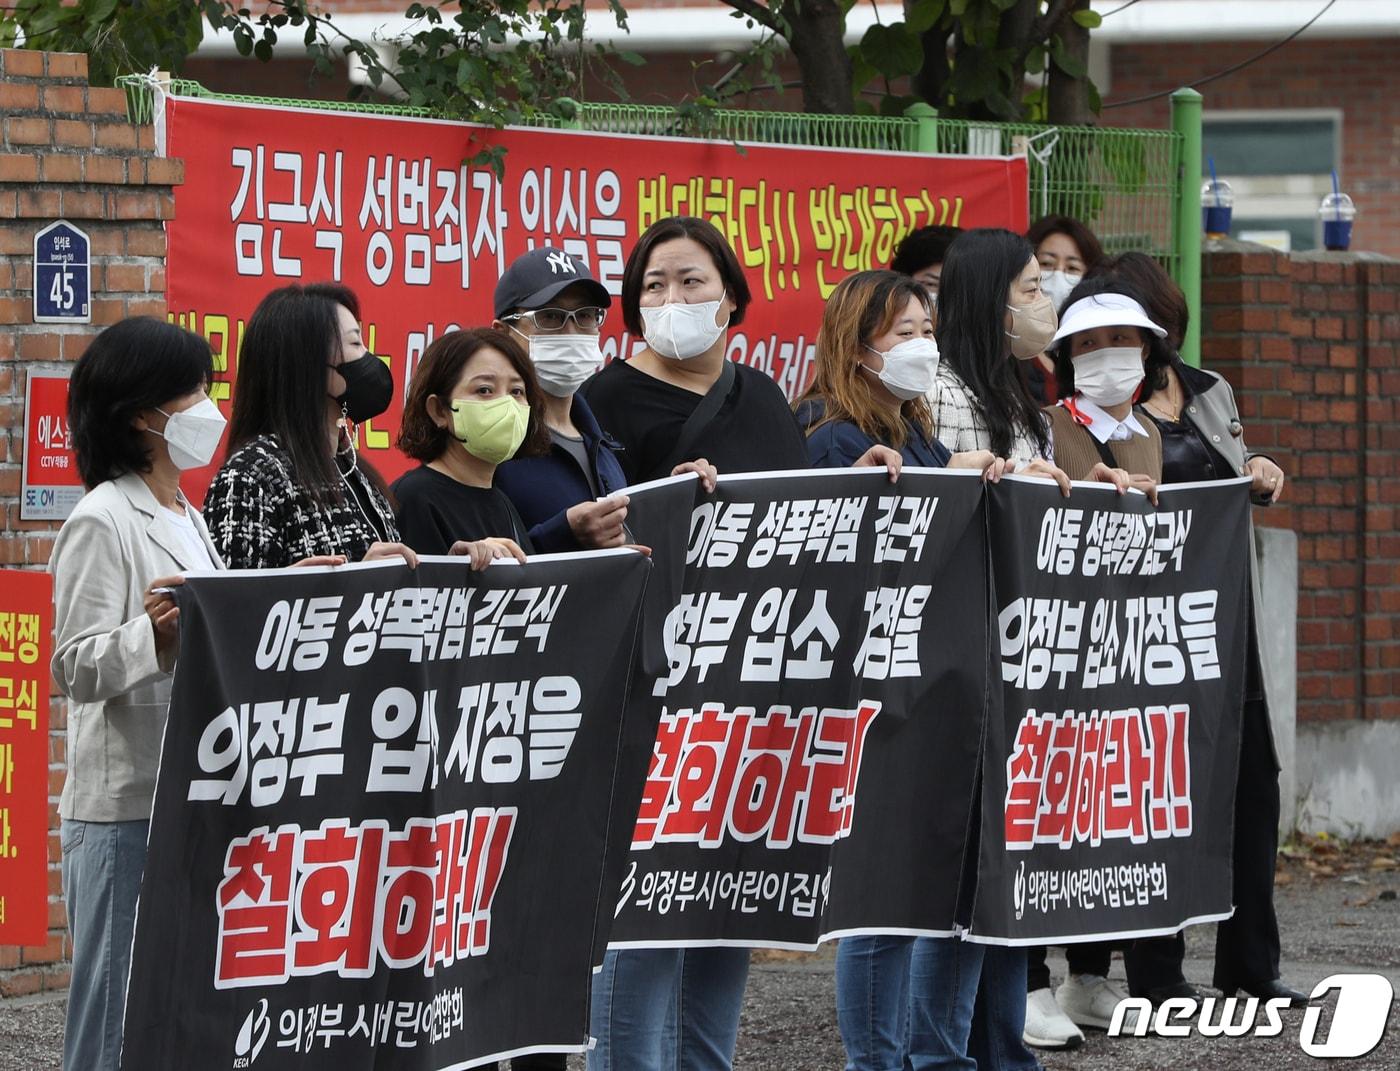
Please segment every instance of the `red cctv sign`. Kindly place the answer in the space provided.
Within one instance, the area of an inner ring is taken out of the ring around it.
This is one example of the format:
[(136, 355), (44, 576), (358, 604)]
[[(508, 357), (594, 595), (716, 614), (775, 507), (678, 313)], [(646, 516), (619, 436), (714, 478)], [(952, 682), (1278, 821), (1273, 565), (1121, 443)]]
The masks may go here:
[(73, 452), (67, 411), (68, 373), (30, 372), (27, 380), (25, 406), (25, 432), (20, 507), (22, 520), (65, 520), (82, 496), (84, 489)]

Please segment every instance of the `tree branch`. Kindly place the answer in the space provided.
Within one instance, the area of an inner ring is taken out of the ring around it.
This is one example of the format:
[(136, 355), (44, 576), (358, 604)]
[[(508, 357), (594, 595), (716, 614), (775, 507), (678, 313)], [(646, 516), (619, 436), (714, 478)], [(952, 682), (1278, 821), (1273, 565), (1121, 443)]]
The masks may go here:
[(786, 27), (769, 8), (753, 0), (723, 0), (724, 4), (734, 9), (780, 36), (786, 36)]

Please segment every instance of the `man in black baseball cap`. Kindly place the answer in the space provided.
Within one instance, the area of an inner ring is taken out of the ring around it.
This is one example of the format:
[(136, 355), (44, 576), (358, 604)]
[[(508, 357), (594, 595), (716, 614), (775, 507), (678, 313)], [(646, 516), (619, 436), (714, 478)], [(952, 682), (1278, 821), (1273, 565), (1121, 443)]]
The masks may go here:
[(537, 310), (553, 305), (556, 297), (565, 298), (563, 308), (593, 307), (605, 309), (611, 306), (611, 298), (605, 287), (594, 278), (585, 262), (571, 254), (545, 245), (532, 250), (513, 261), (500, 278), (494, 294), (494, 314), (497, 320), (505, 320), (508, 315), (527, 310)]

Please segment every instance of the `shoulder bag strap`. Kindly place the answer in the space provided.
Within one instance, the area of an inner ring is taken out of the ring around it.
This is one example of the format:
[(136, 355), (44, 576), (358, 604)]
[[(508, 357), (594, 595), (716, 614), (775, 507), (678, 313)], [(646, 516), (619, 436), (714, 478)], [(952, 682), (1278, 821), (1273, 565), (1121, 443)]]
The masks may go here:
[(718, 413), (733, 386), (736, 376), (733, 362), (725, 357), (719, 377), (703, 397), (682, 426), (674, 448), (664, 468), (663, 476), (669, 474), (677, 465), (692, 459), (692, 451), (701, 434)]

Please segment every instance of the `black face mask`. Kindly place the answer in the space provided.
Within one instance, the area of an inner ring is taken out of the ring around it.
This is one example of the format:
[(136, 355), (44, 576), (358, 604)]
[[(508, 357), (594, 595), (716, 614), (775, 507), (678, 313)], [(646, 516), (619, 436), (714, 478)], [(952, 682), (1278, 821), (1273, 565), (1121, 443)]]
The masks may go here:
[(346, 385), (345, 392), (334, 400), (340, 402), (348, 418), (357, 423), (376, 417), (387, 410), (392, 399), (394, 388), (393, 377), (387, 365), (373, 354), (367, 352), (363, 357), (333, 367), (342, 377)]

